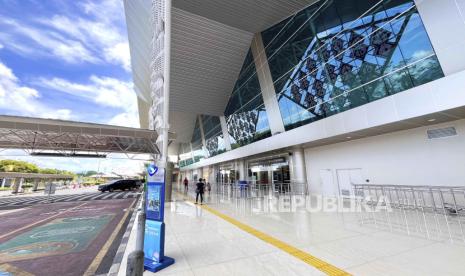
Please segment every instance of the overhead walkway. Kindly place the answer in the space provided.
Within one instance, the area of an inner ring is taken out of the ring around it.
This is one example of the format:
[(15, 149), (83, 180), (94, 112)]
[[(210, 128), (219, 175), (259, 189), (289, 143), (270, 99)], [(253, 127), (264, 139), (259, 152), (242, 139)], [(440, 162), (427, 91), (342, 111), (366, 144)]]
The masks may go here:
[[(158, 134), (152, 130), (88, 123), (58, 120), (33, 118), (9, 116), (0, 116), (0, 148), (4, 148), (23, 149), (32, 155), (43, 156), (104, 157), (109, 153), (146, 154), (159, 154), (159, 150), (156, 144), (158, 138)], [(170, 141), (174, 140), (175, 136), (172, 132), (169, 137)]]

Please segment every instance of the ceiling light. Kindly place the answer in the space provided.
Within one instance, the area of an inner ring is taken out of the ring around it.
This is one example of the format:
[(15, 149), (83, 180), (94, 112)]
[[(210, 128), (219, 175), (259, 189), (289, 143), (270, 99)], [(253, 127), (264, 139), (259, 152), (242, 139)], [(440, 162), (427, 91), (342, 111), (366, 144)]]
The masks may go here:
[(437, 121), (435, 120), (437, 119), (433, 118), (426, 121), (431, 122)]

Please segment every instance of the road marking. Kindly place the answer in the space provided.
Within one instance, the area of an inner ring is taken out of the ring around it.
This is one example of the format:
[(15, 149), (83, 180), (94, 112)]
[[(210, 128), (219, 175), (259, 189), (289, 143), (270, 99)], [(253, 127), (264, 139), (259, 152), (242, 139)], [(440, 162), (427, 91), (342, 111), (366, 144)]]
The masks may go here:
[(0, 236), (0, 239), (11, 235), (18, 232), (36, 225), (48, 220), (49, 220), (58, 216), (66, 213), (74, 209), (76, 209), (88, 203), (86, 202), (79, 205), (69, 209), (63, 211), (51, 216), (46, 218), (32, 223), (28, 225), (22, 227)]
[[(208, 211), (213, 214), (232, 224), (246, 232), (276, 247), (297, 258), (328, 275), (335, 276), (351, 275), (351, 274), (328, 263), (314, 256), (295, 247), (273, 237), (252, 227), (247, 225), (212, 208), (206, 205), (196, 205), (201, 208)], [(188, 200), (190, 203), (194, 203), (192, 201)]]
[[(7, 272), (6, 275), (25, 276), (34, 276), (33, 274), (29, 273), (18, 268), (7, 263), (0, 265), (0, 273), (3, 271)], [(0, 275), (4, 275), (3, 273)]]
[(79, 201), (87, 200), (89, 198), (95, 197), (95, 193), (94, 193), (87, 195), (79, 199)]
[(98, 253), (83, 275), (89, 276), (94, 275), (111, 246), (114, 241), (116, 238), (125, 221), (134, 205), (136, 201), (137, 200), (133, 200), (133, 201), (114, 230), (104, 245)]
[(114, 198), (115, 197), (119, 194), (121, 193), (119, 192), (115, 193), (109, 192), (109, 194), (104, 196), (100, 198), (102, 200), (112, 197)]

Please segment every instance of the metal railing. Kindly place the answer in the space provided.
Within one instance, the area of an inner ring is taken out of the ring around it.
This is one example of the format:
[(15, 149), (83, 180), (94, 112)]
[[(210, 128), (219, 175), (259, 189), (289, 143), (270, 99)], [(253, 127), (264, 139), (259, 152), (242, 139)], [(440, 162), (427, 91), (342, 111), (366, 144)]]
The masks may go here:
[(363, 184), (353, 184), (354, 195), (358, 197), (367, 204), (374, 204), (379, 202), (383, 202), (393, 208), (399, 208), (424, 211), (452, 215), (460, 215), (465, 216), (465, 186), (425, 186), (403, 185), (385, 185)]
[(216, 183), (213, 185), (215, 193), (224, 198), (247, 198), (270, 197), (277, 197), (285, 195), (306, 195), (306, 183), (286, 182), (288, 183), (256, 183), (250, 182), (246, 184), (230, 183)]

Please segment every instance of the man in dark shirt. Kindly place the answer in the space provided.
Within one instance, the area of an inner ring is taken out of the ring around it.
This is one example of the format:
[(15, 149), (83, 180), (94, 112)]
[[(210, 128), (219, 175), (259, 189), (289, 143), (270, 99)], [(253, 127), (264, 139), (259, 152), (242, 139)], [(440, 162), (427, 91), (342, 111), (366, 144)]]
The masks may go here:
[(199, 203), (198, 202), (199, 194), (200, 196), (200, 200), (202, 205), (203, 203), (203, 196), (205, 185), (203, 182), (203, 179), (200, 178), (198, 183), (196, 185), (196, 200), (195, 204)]

